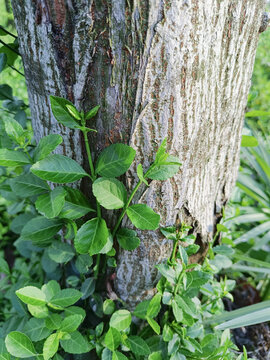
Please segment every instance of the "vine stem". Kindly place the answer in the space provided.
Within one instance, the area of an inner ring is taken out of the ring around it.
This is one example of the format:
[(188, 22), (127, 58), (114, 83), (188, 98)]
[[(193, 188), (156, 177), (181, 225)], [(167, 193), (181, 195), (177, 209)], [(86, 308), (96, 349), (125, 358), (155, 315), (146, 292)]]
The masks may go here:
[(142, 183), (142, 180), (140, 180), (135, 187), (130, 195), (128, 200), (123, 209), (114, 228), (112, 233), (112, 237), (114, 238), (117, 231), (124, 216), (125, 216), (127, 209), (135, 194)]
[[(130, 195), (128, 200), (123, 209), (114, 228), (112, 234), (113, 239), (120, 225), (122, 220), (126, 213), (127, 209), (129, 206), (133, 198), (140, 186), (143, 182), (143, 180), (139, 180), (139, 181), (135, 187)], [(144, 179), (147, 179), (147, 175), (150, 171), (155, 165), (154, 163), (153, 163), (144, 175)]]
[[(90, 165), (91, 179), (93, 183), (96, 179), (96, 176), (93, 164), (91, 152), (89, 143), (88, 138), (88, 133), (87, 131), (83, 131), (84, 138), (86, 149), (87, 155), (88, 157), (89, 167)], [(101, 210), (100, 205), (98, 201), (96, 201), (97, 207), (97, 212), (98, 218), (101, 218)]]
[[(86, 131), (82, 131), (83, 133), (86, 150), (89, 164), (91, 175), (92, 176), (90, 176), (93, 183), (95, 181), (97, 176), (96, 176), (93, 163), (92, 158), (90, 147), (88, 139), (88, 132)], [(97, 254), (95, 269), (94, 274), (94, 278), (97, 279), (99, 274), (99, 270), (101, 257), (101, 253)], [(99, 203), (96, 199), (97, 211), (97, 215), (100, 220), (101, 218), (101, 208)], [(84, 114), (82, 120), (82, 125), (85, 126), (85, 121)]]

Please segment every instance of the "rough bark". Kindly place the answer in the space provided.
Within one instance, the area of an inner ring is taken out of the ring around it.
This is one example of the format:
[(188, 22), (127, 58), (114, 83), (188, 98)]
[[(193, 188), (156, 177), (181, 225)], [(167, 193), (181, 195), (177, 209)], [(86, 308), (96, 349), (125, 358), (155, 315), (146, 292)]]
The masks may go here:
[[(263, 0), (85, 0), (13, 0), (13, 6), (20, 42), (20, 49), (24, 62), (35, 134), (37, 139), (49, 132), (59, 132), (64, 138), (63, 152), (83, 163), (84, 151), (79, 134), (67, 129), (56, 123), (49, 109), (48, 95), (53, 94), (66, 97), (85, 110), (97, 104), (102, 106), (95, 125), (99, 132), (96, 139), (96, 153), (111, 142), (121, 141), (130, 143), (137, 151), (136, 164), (141, 162), (145, 168), (152, 162), (155, 152), (164, 137), (168, 136), (168, 149), (170, 153), (179, 157), (183, 164), (178, 175), (165, 182), (152, 181), (150, 187), (141, 191), (136, 200), (147, 203), (160, 213), (162, 225), (170, 225), (184, 221), (192, 225), (203, 254), (219, 220), (222, 208), (228, 199), (237, 175), (242, 124), (264, 6)], [(157, 277), (157, 272), (154, 265), (167, 258), (172, 245), (157, 232), (139, 232), (142, 242), (140, 248), (133, 252), (119, 251), (116, 288), (122, 299), (134, 302), (152, 293)], [(136, 181), (135, 165), (127, 175), (127, 184), (131, 189)]]

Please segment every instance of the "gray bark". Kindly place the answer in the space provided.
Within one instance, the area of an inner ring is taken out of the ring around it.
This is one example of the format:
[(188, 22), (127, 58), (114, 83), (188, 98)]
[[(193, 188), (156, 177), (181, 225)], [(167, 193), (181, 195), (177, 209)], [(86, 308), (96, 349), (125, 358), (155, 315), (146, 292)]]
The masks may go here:
[[(109, 1), (95, 0), (13, 0), (13, 6), (27, 81), (36, 140), (50, 132), (60, 133), (64, 138), (63, 153), (81, 162), (85, 161), (85, 154), (79, 134), (57, 124), (50, 111), (48, 99), (49, 94), (66, 97), (85, 110), (100, 103), (101, 109), (95, 125), (99, 132), (96, 138), (92, 138), (97, 153), (106, 145), (119, 141), (129, 143), (137, 150), (136, 164), (141, 162), (146, 169), (152, 161), (156, 150), (164, 137), (168, 136), (168, 149), (170, 153), (179, 157), (183, 164), (178, 175), (166, 182), (152, 181), (150, 187), (141, 191), (136, 200), (148, 204), (161, 215), (161, 225), (170, 225), (184, 221), (192, 225), (201, 249), (199, 256), (203, 256), (221, 215), (222, 207), (226, 204), (237, 176), (242, 125), (264, 6), (264, 0), (113, 0)], [(172, 245), (157, 232), (140, 232), (141, 246), (135, 252), (119, 251), (118, 260), (116, 290), (123, 299), (133, 303), (151, 294), (158, 275), (154, 265), (168, 258)], [(127, 174), (126, 180), (130, 190), (137, 180), (134, 166)]]

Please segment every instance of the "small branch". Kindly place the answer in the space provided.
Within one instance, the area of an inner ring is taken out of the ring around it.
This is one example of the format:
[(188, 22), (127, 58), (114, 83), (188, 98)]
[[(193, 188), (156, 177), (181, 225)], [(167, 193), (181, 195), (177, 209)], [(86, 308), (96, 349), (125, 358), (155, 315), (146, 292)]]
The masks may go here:
[(13, 66), (12, 65), (8, 65), (10, 68), (18, 73), (22, 76), (25, 77), (25, 75)]
[(0, 29), (2, 30), (7, 34), (11, 36), (16, 39), (19, 38), (7, 30), (2, 26), (0, 24)]
[(21, 56), (19, 52), (15, 49), (10, 46), (0, 39), (0, 43), (2, 44), (15, 53), (20, 56)]

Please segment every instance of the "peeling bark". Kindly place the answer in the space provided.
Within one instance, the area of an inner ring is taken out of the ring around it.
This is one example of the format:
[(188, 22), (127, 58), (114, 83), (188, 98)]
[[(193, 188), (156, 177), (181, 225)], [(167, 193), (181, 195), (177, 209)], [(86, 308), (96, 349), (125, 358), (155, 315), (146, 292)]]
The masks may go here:
[[(145, 169), (149, 166), (160, 143), (167, 135), (169, 152), (179, 157), (183, 164), (178, 175), (165, 182), (152, 181), (150, 187), (141, 191), (138, 195), (136, 201), (147, 203), (160, 213), (162, 226), (170, 225), (184, 221), (192, 225), (201, 247), (202, 257), (218, 222), (222, 208), (227, 202), (237, 174), (242, 125), (264, 7), (264, 0), (80, 0), (13, 0), (13, 6), (28, 87), (35, 134), (37, 140), (50, 132), (60, 133), (64, 138), (64, 145), (61, 151), (82, 163), (86, 159), (80, 135), (57, 124), (49, 110), (48, 95), (53, 94), (67, 98), (84, 110), (99, 103), (102, 107), (95, 124), (99, 132), (96, 138), (91, 139), (96, 145), (96, 153), (112, 142), (120, 141), (129, 143), (137, 150), (136, 165), (141, 162)], [(171, 251), (171, 244), (162, 238), (159, 232), (143, 232), (139, 233), (142, 241), (141, 247), (133, 252), (120, 251), (118, 258), (116, 289), (122, 298), (132, 304), (151, 294), (157, 279), (157, 272), (154, 265), (164, 260)], [(135, 165), (127, 174), (126, 182), (131, 190), (137, 180)]]

